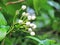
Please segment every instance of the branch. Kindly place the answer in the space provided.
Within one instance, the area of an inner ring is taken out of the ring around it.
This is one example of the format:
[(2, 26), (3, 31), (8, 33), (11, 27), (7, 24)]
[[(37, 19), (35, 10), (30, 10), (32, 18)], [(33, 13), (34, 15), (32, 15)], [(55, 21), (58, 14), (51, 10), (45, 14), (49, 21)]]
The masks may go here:
[(19, 3), (25, 1), (23, 0), (19, 0), (17, 1), (12, 2), (8, 2), (5, 4), (6, 6), (9, 5)]

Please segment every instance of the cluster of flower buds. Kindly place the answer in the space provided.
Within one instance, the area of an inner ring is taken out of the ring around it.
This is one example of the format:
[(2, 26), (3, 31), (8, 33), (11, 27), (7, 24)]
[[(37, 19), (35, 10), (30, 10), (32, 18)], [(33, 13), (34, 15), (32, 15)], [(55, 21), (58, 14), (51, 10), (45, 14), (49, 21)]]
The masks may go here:
[(35, 20), (36, 18), (35, 14), (31, 15), (28, 13), (24, 12), (23, 11), (22, 16), (26, 16), (28, 19), (29, 20)]
[[(20, 24), (25, 24), (29, 33), (31, 34), (29, 35), (33, 35), (31, 36), (35, 35), (35, 32), (32, 30), (36, 29), (36, 25), (35, 24), (31, 22), (31, 20), (35, 20), (36, 18), (35, 14), (31, 15), (29, 13), (25, 12), (23, 12), (21, 17), (23, 17), (23, 19), (19, 19), (17, 22)], [(22, 5), (21, 9), (24, 10), (26, 9), (26, 5)], [(24, 17), (26, 17), (25, 21), (24, 18)], [(17, 12), (18, 12), (18, 11), (17, 10)]]
[(30, 35), (33, 35), (31, 36), (35, 35), (35, 32), (33, 31), (36, 27), (36, 25), (34, 23), (26, 22), (26, 26), (29, 26), (28, 31), (29, 33), (30, 31)]

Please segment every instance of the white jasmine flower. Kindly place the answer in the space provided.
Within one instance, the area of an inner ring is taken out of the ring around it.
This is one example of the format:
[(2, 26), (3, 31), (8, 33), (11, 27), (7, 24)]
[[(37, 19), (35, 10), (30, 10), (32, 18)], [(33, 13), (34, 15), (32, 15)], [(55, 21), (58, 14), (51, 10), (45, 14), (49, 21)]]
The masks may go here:
[(30, 31), (30, 35), (34, 36), (35, 34), (36, 33), (32, 31), (31, 33)]
[(29, 14), (28, 19), (29, 20), (33, 19), (32, 18)]
[(30, 24), (30, 22), (26, 22), (26, 25), (29, 26)]
[(28, 31), (31, 32), (32, 32), (32, 28), (28, 28)]
[(18, 20), (18, 23), (21, 24), (23, 23), (23, 20)]
[(22, 10), (24, 10), (26, 9), (26, 5), (22, 5), (21, 9), (22, 7)]
[(34, 15), (32, 15), (32, 20), (35, 20), (36, 18), (36, 16)]

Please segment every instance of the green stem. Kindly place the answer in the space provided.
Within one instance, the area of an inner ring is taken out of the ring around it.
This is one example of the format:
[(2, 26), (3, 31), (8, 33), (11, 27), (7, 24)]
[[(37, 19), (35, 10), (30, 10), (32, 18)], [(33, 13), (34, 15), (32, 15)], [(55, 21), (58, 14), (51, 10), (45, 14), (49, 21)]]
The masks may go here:
[(8, 34), (14, 29), (15, 21), (17, 15), (15, 14), (14, 18), (13, 19), (13, 23), (10, 29), (7, 33)]
[(23, 16), (22, 15), (20, 19), (22, 20)]
[(13, 26), (11, 26), (10, 30), (6, 33), (9, 34), (14, 28), (14, 24)]
[(27, 22), (29, 20), (27, 19), (23, 22)]
[(26, 15), (23, 19), (24, 22), (26, 18)]

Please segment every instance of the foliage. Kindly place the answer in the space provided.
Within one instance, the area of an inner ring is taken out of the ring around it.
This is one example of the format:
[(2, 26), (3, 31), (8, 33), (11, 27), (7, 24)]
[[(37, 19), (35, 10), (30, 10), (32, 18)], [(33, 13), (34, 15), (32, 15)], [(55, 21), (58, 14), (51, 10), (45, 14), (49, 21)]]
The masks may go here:
[(60, 32), (60, 2), (59, 4), (60, 1), (59, 0), (53, 1), (55, 0), (0, 0), (0, 45), (59, 45), (60, 43), (60, 36), (59, 38), (60, 34), (59, 36)]

